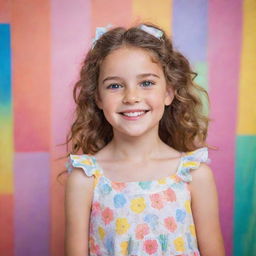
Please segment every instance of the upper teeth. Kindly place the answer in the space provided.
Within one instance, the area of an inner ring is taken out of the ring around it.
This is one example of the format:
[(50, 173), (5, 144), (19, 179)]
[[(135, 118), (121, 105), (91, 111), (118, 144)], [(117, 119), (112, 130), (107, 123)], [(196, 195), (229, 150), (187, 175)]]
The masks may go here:
[(143, 114), (144, 112), (145, 111), (141, 111), (139, 112), (127, 112), (123, 113), (124, 115), (129, 116), (138, 116)]

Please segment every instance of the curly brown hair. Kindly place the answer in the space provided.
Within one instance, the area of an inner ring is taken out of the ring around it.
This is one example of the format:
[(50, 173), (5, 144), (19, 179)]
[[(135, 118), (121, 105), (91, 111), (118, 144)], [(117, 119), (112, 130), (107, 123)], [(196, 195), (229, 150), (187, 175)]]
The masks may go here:
[[(105, 118), (102, 110), (99, 109), (96, 104), (96, 98), (98, 94), (98, 81), (101, 64), (105, 57), (115, 50), (124, 46), (128, 46), (137, 47), (154, 53), (162, 66), (167, 83), (172, 86), (174, 93), (174, 98), (171, 105), (165, 107), (164, 113), (159, 125), (159, 135), (162, 141), (177, 150), (182, 151), (191, 151), (206, 145), (206, 141), (209, 118), (203, 114), (202, 102), (199, 95), (203, 93), (208, 101), (208, 92), (193, 82), (197, 74), (193, 72), (187, 59), (180, 53), (174, 49), (171, 41), (164, 31), (160, 39), (146, 32), (140, 28), (141, 23), (139, 26), (135, 26), (128, 29), (121, 27), (113, 28), (101, 36), (96, 42), (93, 48), (89, 50), (81, 68), (80, 77), (79, 81), (75, 84), (73, 92), (73, 97), (76, 104), (75, 115), (75, 119), (67, 136), (66, 145), (71, 142), (71, 153), (74, 154), (80, 151), (86, 154), (93, 154), (97, 152), (110, 142), (113, 137), (113, 131), (111, 126)], [(158, 29), (162, 31), (159, 27), (151, 24), (144, 24)]]

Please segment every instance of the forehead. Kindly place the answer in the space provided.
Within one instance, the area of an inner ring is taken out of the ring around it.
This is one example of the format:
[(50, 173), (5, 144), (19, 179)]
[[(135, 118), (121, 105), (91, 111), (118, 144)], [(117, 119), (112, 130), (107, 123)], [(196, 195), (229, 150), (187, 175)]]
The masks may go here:
[(100, 75), (99, 79), (103, 79), (104, 76), (109, 75), (125, 76), (134, 75), (137, 73), (141, 73), (154, 72), (159, 75), (163, 75), (162, 67), (155, 54), (151, 51), (135, 47), (122, 47), (111, 52), (102, 62), (100, 66)]

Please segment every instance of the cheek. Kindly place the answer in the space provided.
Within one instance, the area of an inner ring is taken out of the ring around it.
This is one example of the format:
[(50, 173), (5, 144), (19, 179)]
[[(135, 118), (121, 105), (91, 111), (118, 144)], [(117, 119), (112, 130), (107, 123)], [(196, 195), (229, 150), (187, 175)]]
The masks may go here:
[(165, 95), (161, 92), (156, 92), (149, 96), (148, 99), (155, 108), (160, 109), (164, 108), (165, 99)]

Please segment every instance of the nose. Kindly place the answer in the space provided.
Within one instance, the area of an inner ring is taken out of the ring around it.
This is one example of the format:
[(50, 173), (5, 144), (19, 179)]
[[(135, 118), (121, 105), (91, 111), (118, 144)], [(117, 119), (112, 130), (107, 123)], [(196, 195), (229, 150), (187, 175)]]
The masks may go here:
[(132, 104), (140, 102), (141, 100), (139, 93), (136, 88), (128, 88), (124, 91), (123, 102), (125, 104)]

